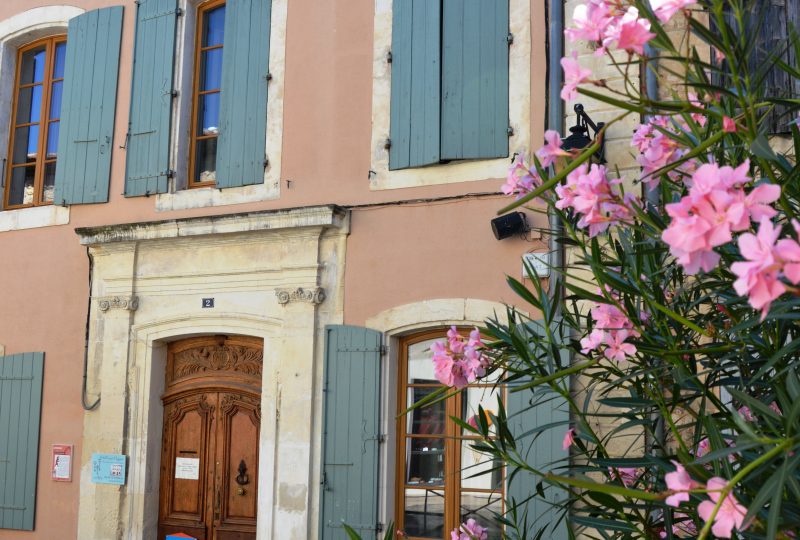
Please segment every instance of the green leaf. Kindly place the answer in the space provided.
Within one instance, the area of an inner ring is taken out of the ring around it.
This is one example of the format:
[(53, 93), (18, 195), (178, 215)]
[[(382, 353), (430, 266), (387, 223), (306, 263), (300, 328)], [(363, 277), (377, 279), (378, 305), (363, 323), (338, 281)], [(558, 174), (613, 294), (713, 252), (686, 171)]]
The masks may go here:
[(751, 151), (757, 156), (770, 161), (778, 161), (778, 157), (770, 146), (769, 142), (763, 134), (759, 134), (750, 146)]
[(604, 398), (599, 400), (600, 403), (610, 407), (621, 408), (632, 408), (630, 409), (655, 407), (657, 405), (654, 401), (646, 399), (630, 397), (615, 397), (613, 398)]
[(627, 523), (607, 518), (594, 518), (586, 516), (573, 516), (571, 519), (572, 522), (602, 531), (608, 529), (635, 533), (639, 531), (633, 526)]
[(581, 488), (587, 491), (605, 493), (613, 495), (618, 495), (635, 499), (656, 501), (661, 499), (661, 495), (645, 491), (635, 490), (612, 484), (602, 484), (585, 478), (560, 476), (549, 473), (545, 476), (545, 480), (555, 485), (564, 485)]

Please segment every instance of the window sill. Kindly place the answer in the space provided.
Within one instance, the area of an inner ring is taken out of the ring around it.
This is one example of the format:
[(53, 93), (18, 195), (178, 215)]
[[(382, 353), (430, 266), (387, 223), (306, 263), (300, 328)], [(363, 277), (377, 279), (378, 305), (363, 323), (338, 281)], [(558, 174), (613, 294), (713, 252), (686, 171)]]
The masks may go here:
[(0, 232), (20, 230), (68, 224), (70, 219), (70, 208), (61, 206), (52, 205), (26, 208), (14, 210), (8, 210), (0, 212)]
[(370, 179), (370, 190), (384, 190), (435, 185), (478, 180), (495, 179), (502, 179), (506, 177), (510, 162), (510, 157), (485, 160), (473, 160), (439, 164), (430, 166), (396, 170), (380, 169)]
[(279, 189), (277, 183), (273, 184), (261, 184), (232, 188), (220, 189), (209, 187), (183, 190), (172, 193), (160, 194), (156, 196), (156, 211), (160, 212), (250, 203), (276, 199), (280, 196)]

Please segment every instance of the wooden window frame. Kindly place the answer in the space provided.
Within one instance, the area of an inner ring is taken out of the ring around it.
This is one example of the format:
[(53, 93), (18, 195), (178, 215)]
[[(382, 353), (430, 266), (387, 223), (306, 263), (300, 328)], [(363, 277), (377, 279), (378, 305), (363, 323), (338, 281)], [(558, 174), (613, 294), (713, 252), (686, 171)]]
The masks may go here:
[[(461, 524), (461, 494), (466, 493), (490, 493), (499, 491), (493, 489), (461, 488), (461, 453), (465, 441), (480, 439), (476, 436), (464, 435), (458, 425), (449, 418), (453, 416), (460, 417), (462, 405), (462, 394), (458, 393), (445, 401), (445, 427), (443, 435), (425, 435), (425, 438), (440, 437), (444, 439), (444, 474), (445, 482), (440, 490), (431, 485), (430, 489), (444, 492), (445, 502), (443, 540), (450, 539), (450, 532)], [(405, 481), (406, 442), (409, 438), (406, 433), (406, 415), (400, 415), (396, 421), (395, 486), (394, 521), (398, 530), (404, 530), (405, 504), (405, 488), (417, 488), (421, 486), (407, 485)], [(408, 388), (441, 387), (441, 384), (408, 384), (408, 350), (411, 345), (431, 339), (446, 339), (447, 328), (414, 334), (400, 339), (397, 391), (397, 408), (398, 412), (406, 409)], [(499, 490), (503, 512), (505, 511), (506, 473), (503, 469)], [(485, 384), (471, 384), (467, 388), (490, 388), (501, 386), (501, 391), (505, 400), (505, 392), (501, 385), (487, 383)], [(425, 537), (417, 537), (408, 535), (408, 540), (431, 540)], [(469, 334), (470, 328), (459, 328), (460, 333), (465, 336)]]
[(200, 96), (220, 93), (222, 89), (200, 91), (201, 61), (202, 53), (209, 50), (224, 48), (224, 37), (222, 44), (208, 47), (202, 47), (202, 39), (205, 29), (205, 14), (214, 9), (226, 5), (226, 0), (211, 0), (197, 6), (194, 54), (194, 71), (192, 85), (191, 126), (188, 171), (187, 177), (188, 181), (187, 185), (189, 189), (208, 187), (213, 187), (217, 184), (216, 180), (203, 182), (195, 177), (196, 154), (197, 142), (214, 138), (218, 139), (219, 131), (213, 135), (198, 135), (198, 119)]
[[(50, 123), (60, 123), (60, 118), (51, 119), (50, 114), (52, 87), (54, 83), (65, 80), (62, 78), (54, 79), (53, 75), (56, 49), (59, 44), (66, 43), (67, 38), (66, 34), (58, 34), (37, 40), (19, 48), (17, 52), (15, 75), (12, 104), (8, 151), (6, 160), (5, 181), (3, 197), (3, 210), (53, 205), (53, 201), (43, 203), (42, 198), (44, 187), (44, 178), (46, 165), (57, 162), (58, 156), (54, 159), (47, 159), (47, 141)], [(34, 165), (34, 194), (32, 203), (12, 205), (9, 202), (13, 170), (19, 168), (30, 167), (29, 163), (13, 165), (13, 154), (17, 129), (21, 127), (30, 126), (35, 124), (39, 125), (39, 133), (37, 145), (37, 155)], [(40, 83), (21, 85), (20, 80), (23, 54), (42, 45), (46, 47), (46, 54), (44, 70), (44, 78), (42, 82), (42, 103), (39, 123), (30, 122), (17, 124), (17, 110), (19, 93), (22, 87), (34, 87)]]

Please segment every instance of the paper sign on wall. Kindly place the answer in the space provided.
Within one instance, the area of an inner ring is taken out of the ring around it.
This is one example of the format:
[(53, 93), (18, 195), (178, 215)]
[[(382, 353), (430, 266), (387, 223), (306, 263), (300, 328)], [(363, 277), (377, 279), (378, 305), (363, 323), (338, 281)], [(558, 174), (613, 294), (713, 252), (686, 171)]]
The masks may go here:
[(92, 482), (99, 484), (125, 485), (126, 455), (106, 454), (92, 454)]
[(175, 474), (175, 478), (178, 479), (199, 480), (199, 466), (200, 460), (197, 458), (188, 458), (176, 457)]
[(71, 465), (73, 450), (73, 445), (57, 444), (52, 446), (52, 459), (51, 476), (54, 481), (69, 482), (72, 480), (71, 473)]

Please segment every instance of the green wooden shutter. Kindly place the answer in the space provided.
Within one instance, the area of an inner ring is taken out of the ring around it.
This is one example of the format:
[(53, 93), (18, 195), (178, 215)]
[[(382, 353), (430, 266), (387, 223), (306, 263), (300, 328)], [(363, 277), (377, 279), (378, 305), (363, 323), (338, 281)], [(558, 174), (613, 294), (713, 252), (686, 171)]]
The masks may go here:
[(125, 196), (139, 196), (166, 192), (168, 188), (171, 118), (173, 94), (173, 76), (176, 23), (178, 14), (177, 0), (138, 0), (137, 9), (131, 101), (127, 150)]
[(123, 7), (115, 6), (88, 12), (69, 20), (68, 31), (63, 96), (61, 112), (54, 200), (55, 204), (78, 204), (108, 202), (108, 196), (113, 144)]
[[(569, 427), (569, 412), (565, 399), (546, 388), (513, 392), (509, 391), (514, 387), (525, 383), (521, 380), (514, 383), (509, 389), (506, 405), (509, 427), (524, 458), (538, 470), (549, 471), (561, 466), (569, 454), (562, 449), (563, 435)], [(521, 526), (523, 514), (527, 520), (527, 530), (523, 534), (523, 538), (537, 538), (536, 533), (541, 529), (547, 528), (543, 537), (553, 540), (566, 540), (568, 536), (567, 525), (550, 503), (564, 498), (564, 493), (544, 484), (544, 499), (537, 492), (537, 484), (543, 480), (532, 473), (520, 471), (511, 478), (507, 488), (507, 501), (514, 499), (518, 504), (518, 519)], [(542, 335), (542, 326), (534, 323), (528, 327), (529, 331)], [(509, 476), (514, 471), (508, 470)]]
[(391, 140), (389, 160), (389, 169), (399, 169), (436, 163), (440, 162), (440, 69), (441, 5), (439, 0), (394, 0), (393, 7), (390, 136)]
[(346, 326), (327, 326), (326, 331), (326, 356), (324, 389), (323, 452), (320, 522), (321, 540), (347, 540), (348, 536), (342, 527), (342, 522), (354, 528), (365, 538), (373, 538), (377, 525), (378, 493), (378, 467), (380, 428), (380, 364), (381, 334), (365, 328)]
[(509, 42), (509, 0), (443, 0), (442, 61), (442, 78), (441, 160), (447, 160), (508, 157), (509, 97), (509, 65), (508, 60)]
[(24, 353), (0, 357), (0, 529), (34, 530), (34, 526), (40, 421), (44, 353)]
[(220, 127), (217, 160), (217, 187), (222, 188), (263, 183), (266, 159), (265, 152), (269, 64), (271, 0), (227, 0), (225, 17), (225, 40), (223, 50), (223, 66), (220, 102)]

